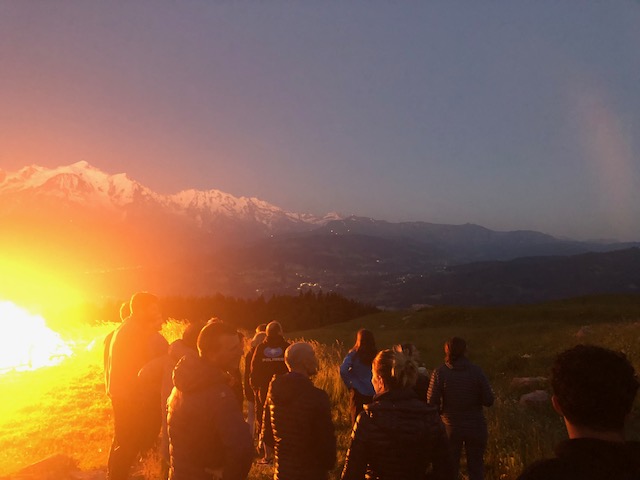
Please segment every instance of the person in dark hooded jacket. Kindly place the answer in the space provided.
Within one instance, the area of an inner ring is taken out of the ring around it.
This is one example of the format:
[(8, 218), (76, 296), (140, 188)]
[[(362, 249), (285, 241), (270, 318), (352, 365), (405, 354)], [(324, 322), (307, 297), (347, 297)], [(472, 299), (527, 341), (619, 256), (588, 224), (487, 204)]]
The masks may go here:
[(173, 389), (173, 371), (179, 360), (188, 355), (198, 357), (197, 340), (200, 331), (204, 326), (204, 322), (192, 322), (187, 325), (181, 338), (171, 343), (167, 354), (153, 360), (145, 365), (138, 374), (139, 381), (146, 395), (157, 401), (157, 392), (161, 392), (159, 398), (162, 414), (162, 424), (159, 450), (163, 463), (163, 478), (167, 477), (169, 464), (169, 442), (167, 426), (167, 401)]
[(285, 353), (285, 362), (291, 372), (274, 378), (271, 383), (266, 401), (263, 428), (264, 443), (275, 448), (275, 463), (274, 480), (325, 480), (336, 462), (336, 442), (329, 398), (326, 392), (314, 386), (310, 378), (318, 372), (318, 363), (312, 345), (300, 341), (289, 346)]
[(487, 442), (488, 432), (482, 408), (491, 406), (494, 401), (494, 396), (488, 381), (481, 368), (471, 363), (466, 356), (466, 342), (458, 337), (453, 337), (445, 343), (445, 364), (435, 369), (432, 374), (427, 395), (428, 403), (438, 408), (447, 432), (456, 470), (458, 471), (460, 458), (463, 447), (466, 453), (469, 480), (482, 480), (484, 475), (484, 466), (483, 457)]
[(234, 327), (221, 323), (209, 323), (200, 332), (197, 342), (199, 357), (185, 356), (176, 366), (173, 376), (175, 386), (169, 399), (168, 414), (168, 429), (170, 441), (170, 480), (209, 480), (218, 477), (228, 480), (242, 480), (246, 478), (251, 465), (253, 445), (248, 426), (244, 421), (242, 411), (230, 384), (233, 380), (229, 372), (238, 366), (242, 351), (240, 340)]
[(420, 400), (413, 389), (418, 371), (417, 364), (398, 351), (383, 350), (377, 354), (372, 365), (373, 375), (372, 379), (376, 394), (373, 399), (358, 416), (352, 432), (351, 442), (342, 474), (342, 480), (382, 479), (387, 480), (423, 480), (427, 478), (442, 480), (454, 480), (454, 471), (445, 429), (435, 408)]
[[(279, 375), (287, 373), (288, 371), (284, 358), (284, 352), (289, 346), (289, 344), (282, 335), (282, 327), (278, 322), (272, 321), (266, 326), (266, 337), (264, 341), (256, 347), (251, 361), (250, 384), (255, 393), (255, 405), (257, 425), (257, 432), (261, 432), (262, 428), (264, 404), (266, 400), (269, 385), (274, 375)], [(270, 462), (271, 453), (265, 448), (263, 462)], [(259, 449), (263, 446), (259, 444)]]

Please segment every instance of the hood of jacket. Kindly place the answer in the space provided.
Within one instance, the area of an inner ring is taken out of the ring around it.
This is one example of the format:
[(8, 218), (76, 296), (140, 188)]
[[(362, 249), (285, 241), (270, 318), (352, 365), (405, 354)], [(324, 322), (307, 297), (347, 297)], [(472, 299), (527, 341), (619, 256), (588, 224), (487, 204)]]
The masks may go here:
[(271, 384), (271, 398), (274, 404), (279, 405), (286, 405), (290, 404), (296, 399), (300, 397), (301, 393), (314, 387), (310, 379), (299, 373), (289, 372), (289, 373), (276, 377)]
[(198, 356), (198, 351), (188, 347), (182, 339), (177, 339), (169, 345), (169, 349), (168, 351), (169, 355), (174, 362), (178, 362), (180, 359), (186, 355)]
[(264, 341), (263, 343), (268, 347), (282, 347), (286, 348), (289, 345), (282, 335), (277, 334), (275, 335), (267, 336)]
[(221, 383), (225, 383), (225, 374), (220, 369), (198, 356), (185, 355), (178, 363), (173, 373), (173, 383), (177, 389), (183, 392), (192, 392), (202, 390)]

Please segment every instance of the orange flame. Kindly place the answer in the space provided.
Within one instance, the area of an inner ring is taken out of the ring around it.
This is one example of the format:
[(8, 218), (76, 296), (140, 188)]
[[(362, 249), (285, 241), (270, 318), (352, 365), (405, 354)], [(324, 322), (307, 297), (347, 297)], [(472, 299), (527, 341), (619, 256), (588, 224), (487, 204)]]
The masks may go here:
[(41, 316), (32, 314), (9, 301), (0, 301), (0, 329), (3, 333), (0, 337), (0, 374), (13, 370), (28, 370), (57, 364), (72, 354), (70, 346), (62, 339), (60, 335), (46, 326), (46, 322)]

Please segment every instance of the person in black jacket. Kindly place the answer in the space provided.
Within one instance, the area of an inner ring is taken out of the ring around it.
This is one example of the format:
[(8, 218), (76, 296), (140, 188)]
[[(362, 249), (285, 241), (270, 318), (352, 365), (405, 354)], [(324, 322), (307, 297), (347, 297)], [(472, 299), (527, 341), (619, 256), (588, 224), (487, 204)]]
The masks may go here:
[(256, 394), (250, 384), (251, 362), (257, 346), (263, 342), (266, 337), (265, 328), (266, 330), (266, 323), (263, 330), (261, 331), (256, 330), (254, 337), (250, 340), (248, 351), (243, 358), (243, 365), (244, 369), (243, 382), (244, 395), (247, 401), (247, 423), (249, 424), (252, 437), (253, 439), (255, 435), (256, 415), (255, 399)]
[(233, 381), (231, 372), (238, 366), (242, 351), (240, 340), (235, 329), (225, 323), (209, 323), (201, 331), (197, 341), (199, 356), (184, 356), (174, 370), (174, 388), (168, 401), (168, 430), (170, 442), (170, 480), (209, 480), (220, 477), (226, 480), (245, 480), (251, 465), (253, 445), (248, 426), (244, 420), (241, 407), (230, 385)]
[(556, 359), (552, 370), (551, 381), (553, 391), (552, 406), (563, 417), (569, 438), (556, 447), (556, 458), (539, 461), (531, 465), (520, 475), (519, 480), (579, 480), (640, 479), (640, 442), (625, 441), (624, 429), (639, 386), (634, 369), (624, 354), (596, 346), (579, 345), (560, 354)]
[(452, 480), (455, 476), (445, 429), (435, 408), (418, 399), (413, 389), (417, 374), (417, 365), (398, 351), (384, 350), (377, 354), (373, 363), (373, 382), (376, 393), (372, 401), (359, 415), (353, 428), (351, 442), (342, 474), (342, 480), (382, 479), (387, 480), (423, 480), (427, 478), (442, 480)]
[[(250, 384), (255, 393), (255, 403), (257, 426), (257, 431), (261, 433), (263, 418), (263, 410), (267, 395), (269, 385), (274, 375), (279, 375), (287, 373), (288, 371), (284, 358), (284, 353), (290, 344), (282, 337), (282, 327), (278, 322), (272, 321), (266, 326), (266, 337), (264, 341), (256, 347), (254, 354), (251, 361)], [(272, 452), (265, 448), (264, 453), (263, 463), (269, 463), (271, 460)], [(263, 446), (259, 444), (259, 450)]]
[(332, 422), (330, 401), (326, 392), (314, 386), (310, 378), (318, 372), (318, 363), (312, 345), (302, 342), (293, 344), (285, 351), (285, 361), (290, 373), (275, 377), (270, 386), (266, 401), (263, 428), (264, 443), (275, 448), (275, 480), (325, 480), (336, 462), (336, 439)]
[(453, 337), (444, 344), (445, 364), (435, 369), (432, 374), (427, 395), (427, 402), (437, 407), (447, 431), (456, 470), (456, 478), (463, 447), (466, 454), (469, 480), (482, 480), (484, 476), (484, 454), (488, 437), (488, 430), (482, 407), (490, 407), (494, 401), (494, 395), (490, 385), (482, 369), (469, 361), (466, 355), (467, 349), (466, 343), (462, 338)]

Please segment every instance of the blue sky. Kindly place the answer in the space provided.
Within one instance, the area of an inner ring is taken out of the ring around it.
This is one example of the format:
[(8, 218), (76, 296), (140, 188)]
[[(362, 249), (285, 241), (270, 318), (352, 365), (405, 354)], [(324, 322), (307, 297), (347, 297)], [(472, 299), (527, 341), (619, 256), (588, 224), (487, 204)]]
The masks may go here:
[(45, 2), (26, 0), (0, 3), (0, 169), (13, 170), (29, 164), (55, 166), (85, 160), (107, 172), (121, 172), (162, 193), (213, 188), (237, 195), (256, 196), (291, 211), (322, 213), (333, 211), (395, 221), (419, 220), (440, 223), (477, 223), (496, 230), (530, 229), (582, 239), (601, 238), (640, 239), (640, 6), (639, 2), (553, 1), (518, 2), (370, 1), (229, 1)]

